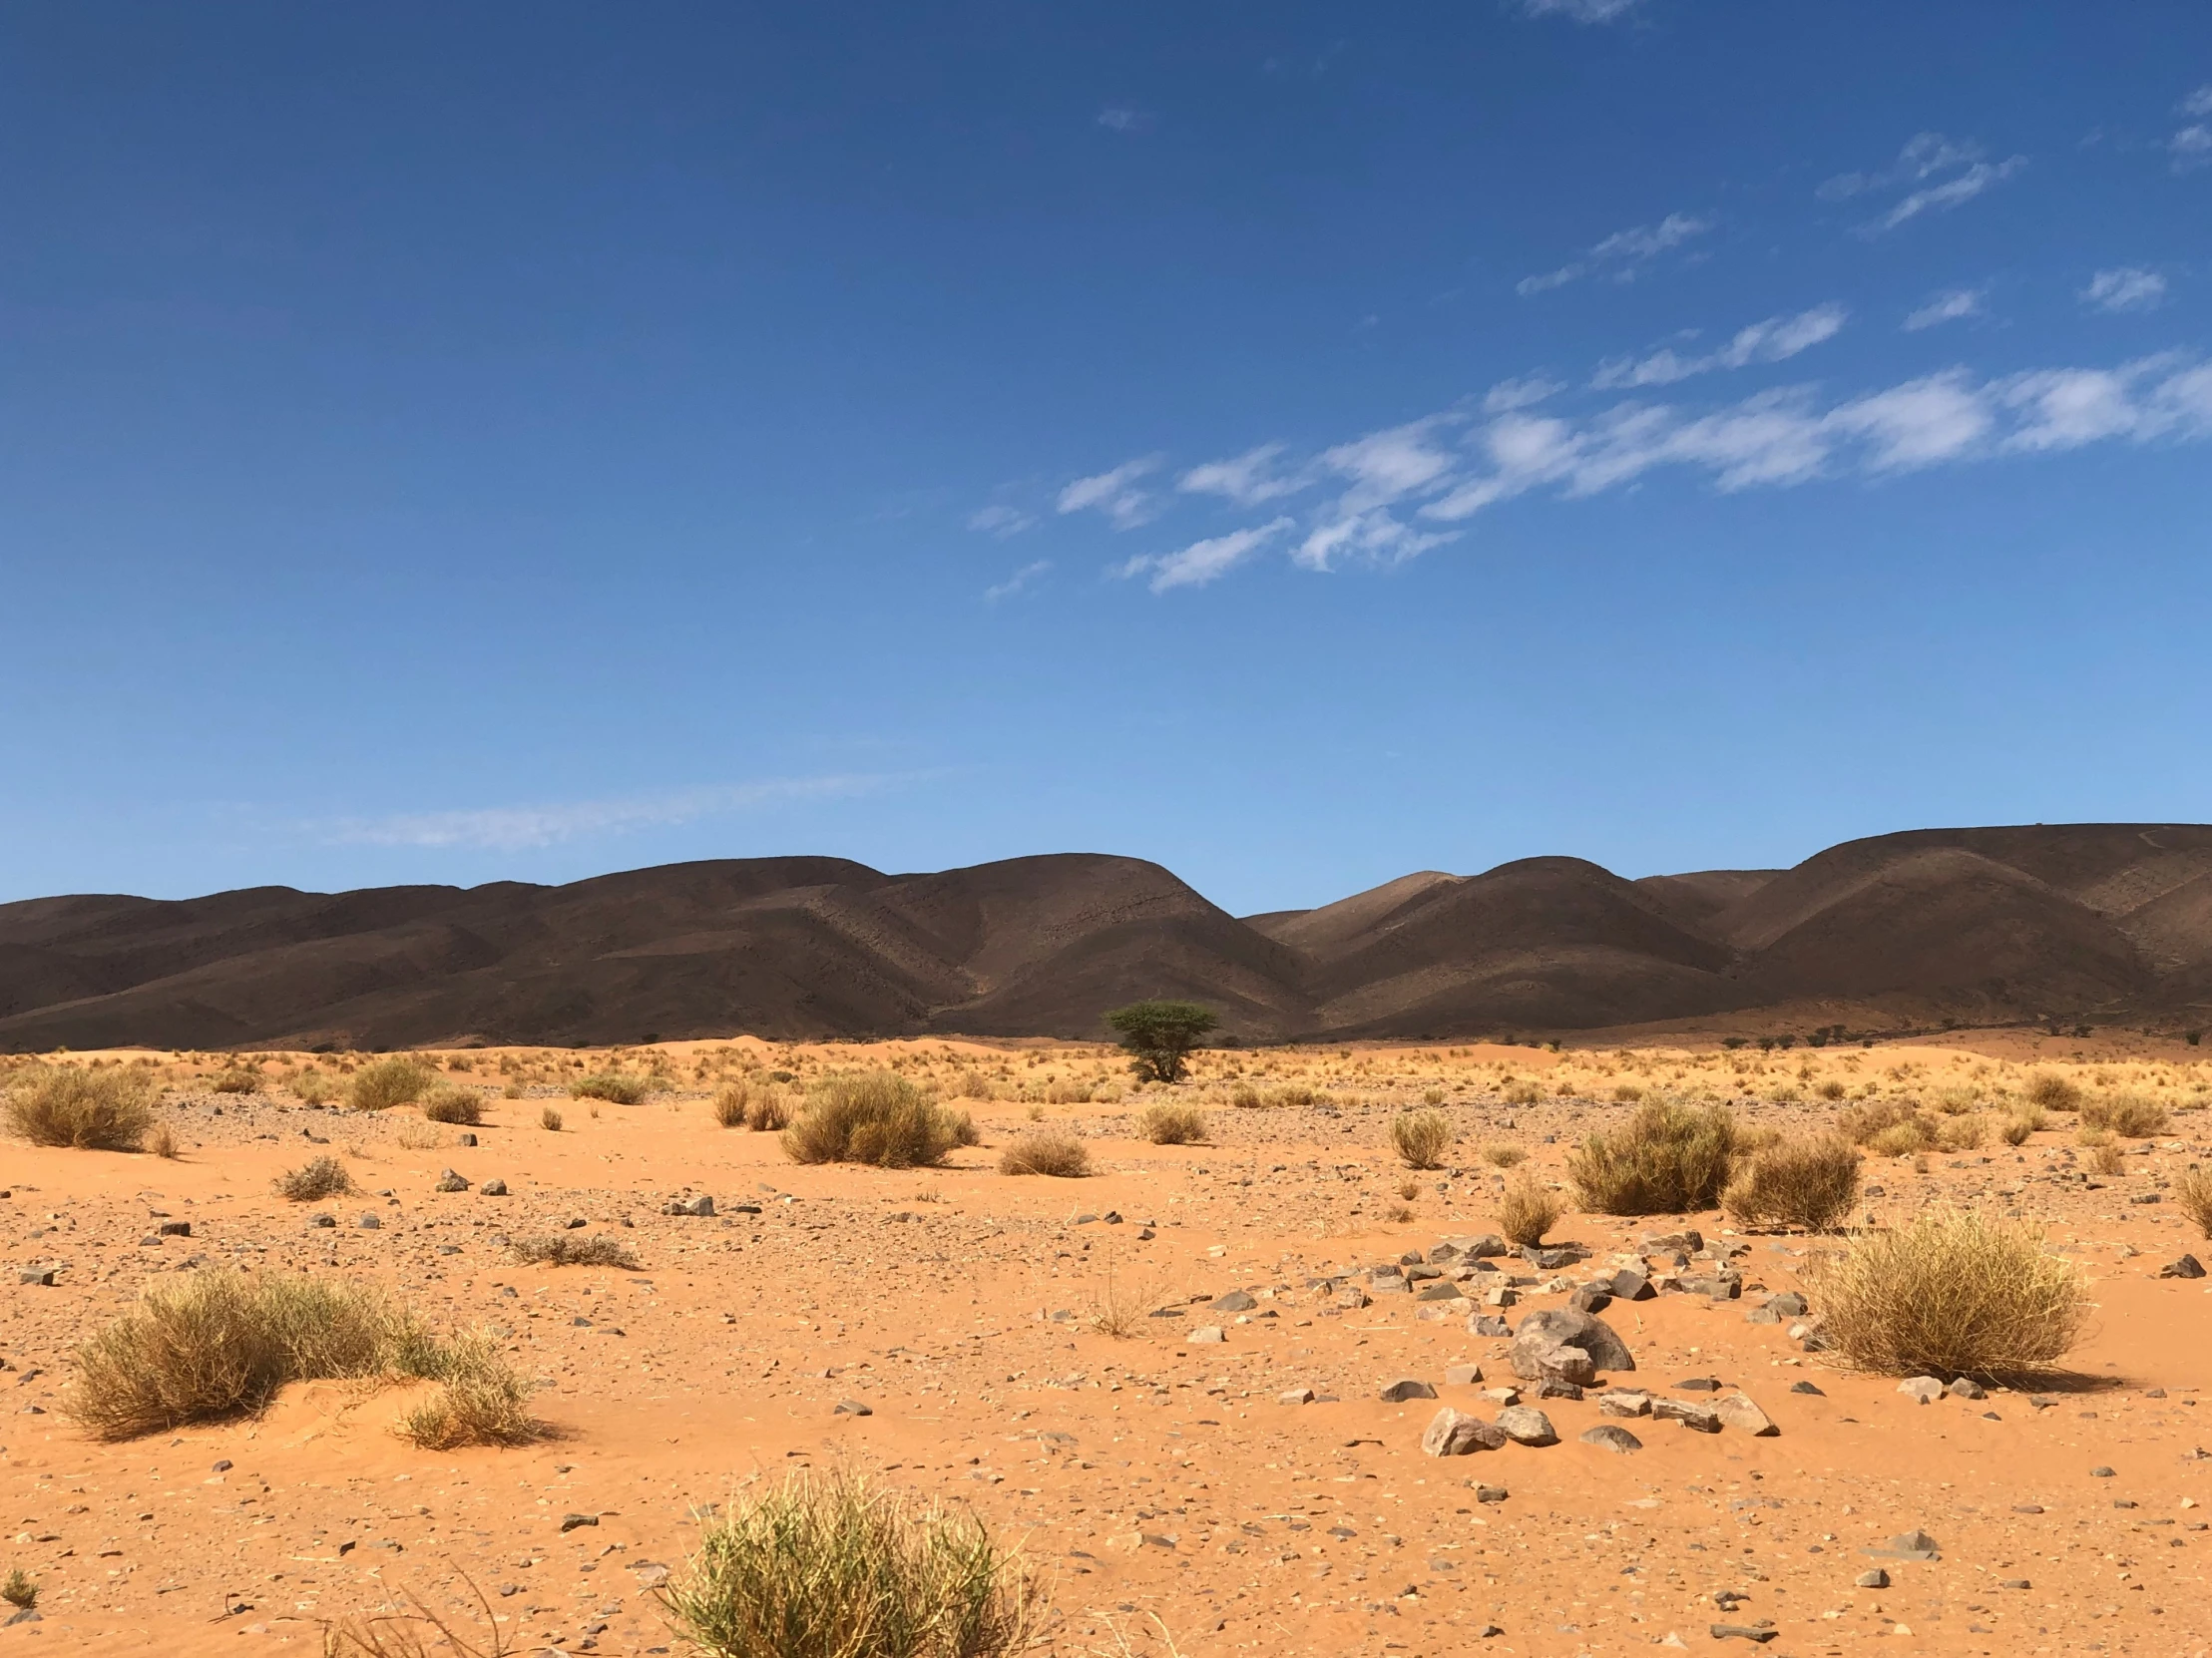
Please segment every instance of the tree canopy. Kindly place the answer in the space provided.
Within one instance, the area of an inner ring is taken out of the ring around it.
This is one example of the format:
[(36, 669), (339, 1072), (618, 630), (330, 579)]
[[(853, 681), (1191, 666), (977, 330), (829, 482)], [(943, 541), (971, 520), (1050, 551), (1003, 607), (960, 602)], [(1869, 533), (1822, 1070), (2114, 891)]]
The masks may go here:
[(1106, 1022), (1117, 1033), (1121, 1046), (1133, 1055), (1130, 1067), (1140, 1081), (1176, 1082), (1182, 1080), (1187, 1056), (1218, 1024), (1217, 1016), (1199, 1004), (1151, 998), (1107, 1013)]

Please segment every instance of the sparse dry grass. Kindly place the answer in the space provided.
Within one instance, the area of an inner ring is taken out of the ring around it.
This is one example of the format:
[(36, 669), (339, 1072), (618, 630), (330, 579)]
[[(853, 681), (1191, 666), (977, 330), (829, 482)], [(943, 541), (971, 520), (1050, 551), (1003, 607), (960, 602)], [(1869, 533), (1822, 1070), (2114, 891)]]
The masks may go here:
[(1484, 1160), (1499, 1168), (1508, 1169), (1518, 1166), (1527, 1159), (1528, 1152), (1522, 1147), (1514, 1144), (1501, 1142), (1485, 1146), (1481, 1152)]
[(1780, 1225), (1810, 1230), (1825, 1230), (1842, 1221), (1858, 1198), (1861, 1159), (1855, 1147), (1839, 1134), (1778, 1142), (1751, 1155), (1723, 1194), (1723, 1206), (1732, 1218), (1742, 1225)]
[(481, 1646), (472, 1633), (464, 1634), (453, 1621), (411, 1594), (404, 1597), (411, 1610), (379, 1613), (327, 1622), (322, 1625), (322, 1658), (506, 1658), (514, 1650), (506, 1644), (489, 1601), (470, 1579), (469, 1588), (476, 1595), (487, 1634)]
[(568, 1085), (572, 1097), (598, 1099), (617, 1104), (634, 1105), (643, 1102), (651, 1090), (651, 1079), (622, 1071), (607, 1071), (575, 1079)]
[(300, 1167), (280, 1174), (271, 1184), (278, 1195), (295, 1202), (317, 1201), (354, 1190), (354, 1184), (348, 1172), (335, 1157), (325, 1154), (316, 1157)]
[(114, 1441), (258, 1410), (285, 1384), (297, 1380), (434, 1374), (439, 1349), (424, 1332), (374, 1288), (304, 1277), (255, 1277), (225, 1270), (205, 1270), (149, 1284), (138, 1306), (80, 1345), (74, 1356), (75, 1383), (67, 1410), (95, 1439)]
[(1161, 1101), (1144, 1106), (1135, 1116), (1134, 1125), (1139, 1136), (1155, 1144), (1189, 1144), (1203, 1142), (1207, 1133), (1207, 1119), (1204, 1112), (1195, 1105)]
[(1980, 1113), (1949, 1117), (1939, 1124), (1936, 1136), (1937, 1148), (1947, 1152), (1962, 1153), (1978, 1149), (1984, 1144), (1987, 1136), (1987, 1122)]
[(438, 1082), (436, 1070), (412, 1055), (394, 1055), (367, 1063), (354, 1073), (346, 1091), (348, 1102), (356, 1110), (381, 1110), (416, 1102)]
[(151, 1154), (166, 1160), (176, 1160), (182, 1157), (182, 1148), (171, 1125), (167, 1121), (156, 1122), (145, 1141), (145, 1147)]
[(0, 1600), (21, 1610), (28, 1610), (35, 1607), (39, 1596), (39, 1584), (20, 1567), (13, 1567), (0, 1583)]
[(478, 1126), (482, 1124), (484, 1115), (483, 1098), (476, 1090), (462, 1087), (441, 1087), (425, 1098), (419, 1107), (425, 1120), (451, 1125)]
[(539, 1120), (541, 1128), (546, 1131), (559, 1132), (564, 1128), (564, 1117), (559, 1108), (547, 1103), (541, 1108)]
[(712, 1103), (712, 1114), (717, 1125), (725, 1129), (734, 1129), (747, 1125), (747, 1112), (752, 1096), (752, 1089), (745, 1081), (736, 1081), (724, 1085), (717, 1092)]
[(854, 1162), (889, 1168), (932, 1166), (941, 1163), (955, 1146), (974, 1143), (972, 1122), (939, 1106), (914, 1082), (889, 1070), (827, 1078), (818, 1084), (801, 1113), (781, 1134), (785, 1153), (799, 1163)]
[(1838, 1113), (1836, 1131), (1854, 1143), (1888, 1156), (1904, 1156), (1928, 1149), (1936, 1143), (1936, 1123), (1911, 1102), (1900, 1097), (1869, 1100)]
[(2078, 1342), (2090, 1314), (2086, 1292), (2074, 1267), (2043, 1252), (2038, 1231), (1965, 1210), (1938, 1208), (1924, 1211), (1900, 1229), (1862, 1234), (1846, 1252), (1809, 1265), (1822, 1330), (1839, 1358), (1856, 1368), (1889, 1376), (1971, 1377), (1986, 1381), (2024, 1377), (2052, 1366)]
[(438, 1385), (432, 1395), (403, 1414), (393, 1426), (397, 1435), (423, 1450), (448, 1451), (469, 1446), (514, 1447), (545, 1438), (546, 1428), (527, 1409), (531, 1386), (519, 1377), (487, 1336), (468, 1336), (443, 1346), (435, 1368)]
[(519, 1263), (559, 1266), (575, 1265), (637, 1270), (638, 1262), (629, 1247), (611, 1234), (565, 1231), (521, 1237), (510, 1242), (510, 1251)]
[(1501, 1199), (1498, 1217), (1501, 1232), (1509, 1241), (1525, 1247), (1539, 1245), (1563, 1212), (1562, 1206), (1555, 1196), (1531, 1180), (1523, 1179), (1508, 1190)]
[(1004, 1148), (999, 1159), (999, 1172), (1009, 1175), (1039, 1175), (1064, 1178), (1084, 1177), (1093, 1172), (1087, 1145), (1072, 1134), (1055, 1130), (1042, 1130), (1025, 1134)]
[(1123, 1276), (1117, 1263), (1109, 1261), (1105, 1269), (1103, 1286), (1089, 1321), (1095, 1331), (1116, 1339), (1133, 1339), (1147, 1332), (1149, 1311), (1157, 1304), (1160, 1291), (1157, 1282), (1139, 1282)]
[(2078, 1120), (2084, 1125), (2105, 1129), (2127, 1138), (2143, 1138), (2170, 1132), (2171, 1120), (2168, 1108), (2154, 1098), (2138, 1092), (2124, 1090), (2083, 1099), (2078, 1108)]
[(155, 1080), (144, 1070), (120, 1068), (91, 1069), (74, 1065), (37, 1066), (13, 1078), (7, 1096), (7, 1119), (12, 1132), (42, 1146), (137, 1152), (154, 1124)]
[(1021, 1558), (969, 1511), (924, 1504), (848, 1473), (823, 1477), (801, 1471), (763, 1493), (735, 1499), (703, 1524), (698, 1547), (678, 1575), (658, 1593), (680, 1634), (716, 1658), (1002, 1658), (1027, 1648), (1044, 1623), (1046, 1591)]
[(2197, 1229), (2201, 1237), (2212, 1242), (2212, 1171), (2201, 1167), (2191, 1167), (2174, 1176), (2170, 1190), (2171, 1200), (2187, 1221)]
[(1568, 1172), (1583, 1210), (1597, 1213), (1632, 1215), (1693, 1212), (1714, 1207), (1729, 1177), (1736, 1139), (1734, 1119), (1725, 1107), (1654, 1099), (1642, 1103), (1624, 1126), (1610, 1134), (1592, 1134), (1568, 1156)]
[(2079, 1083), (2071, 1077), (2052, 1069), (2039, 1069), (2030, 1073), (2024, 1085), (2023, 1094), (2028, 1101), (2048, 1111), (2074, 1111), (2079, 1109), (2083, 1098), (2083, 1091)]
[(1439, 1168), (1455, 1143), (1456, 1135), (1449, 1117), (1434, 1108), (1398, 1114), (1393, 1120), (1390, 1130), (1392, 1144), (1399, 1157), (1410, 1168), (1424, 1171)]

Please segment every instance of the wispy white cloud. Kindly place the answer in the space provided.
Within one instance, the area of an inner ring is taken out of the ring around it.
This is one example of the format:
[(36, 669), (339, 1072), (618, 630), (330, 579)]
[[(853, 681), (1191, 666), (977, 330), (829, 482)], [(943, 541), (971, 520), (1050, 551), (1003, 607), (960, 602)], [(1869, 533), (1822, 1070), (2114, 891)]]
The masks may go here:
[(1295, 493), (1305, 488), (1310, 480), (1297, 474), (1286, 475), (1276, 471), (1276, 464), (1287, 446), (1277, 442), (1260, 445), (1232, 458), (1200, 464), (1184, 472), (1177, 481), (1178, 490), (1189, 493), (1218, 495), (1240, 506), (1254, 506)]
[(1928, 212), (1950, 210), (1981, 195), (2027, 167), (2027, 157), (2016, 155), (1995, 163), (1984, 160), (1981, 148), (1970, 141), (1955, 141), (1937, 133), (1921, 133), (1907, 143), (1894, 166), (1874, 173), (1848, 173), (1828, 179), (1818, 190), (1823, 199), (1838, 200), (1910, 186), (1905, 195), (1880, 215), (1857, 226), (1863, 235), (1880, 235)]
[(1107, 472), (1076, 480), (1062, 490), (1057, 501), (1058, 513), (1065, 515), (1087, 510), (1101, 511), (1116, 529), (1132, 529), (1149, 521), (1156, 514), (1156, 505), (1150, 492), (1137, 487), (1137, 481), (1155, 472), (1165, 459), (1162, 455), (1154, 454), (1129, 460)]
[(1903, 325), (1907, 331), (1920, 331), (1949, 322), (1985, 315), (1988, 289), (1984, 288), (1956, 288), (1938, 292), (1908, 315)]
[(1124, 579), (1150, 574), (1149, 587), (1154, 594), (1181, 587), (1203, 585), (1214, 581), (1254, 555), (1268, 543), (1295, 526), (1290, 516), (1279, 516), (1267, 524), (1197, 541), (1171, 554), (1137, 556), (1111, 568), (1111, 574)]
[(1115, 132), (1128, 133), (1145, 131), (1154, 125), (1155, 119), (1151, 114), (1133, 108), (1118, 106), (1107, 106), (1101, 111), (1097, 118), (1097, 125)]
[(1566, 389), (1564, 383), (1542, 375), (1533, 375), (1502, 381), (1492, 386), (1484, 396), (1482, 407), (1485, 413), (1498, 414), (1535, 405), (1548, 400)]
[(2151, 310), (2162, 302), (2167, 290), (2167, 280), (2158, 273), (2135, 267), (2118, 267), (2097, 272), (2078, 295), (2082, 302), (2096, 309), (2113, 313)]
[(1018, 569), (1005, 582), (986, 588), (983, 597), (987, 603), (994, 603), (1021, 593), (1053, 568), (1050, 560), (1039, 560)]
[(966, 523), (969, 529), (1003, 538), (1015, 535), (1034, 527), (1038, 521), (1033, 514), (1007, 504), (993, 504), (980, 509), (970, 515)]
[(782, 779), (624, 798), (423, 812), (325, 820), (302, 827), (327, 843), (439, 849), (455, 848), (512, 852), (686, 823), (702, 818), (792, 802), (862, 795), (895, 780), (887, 776), (857, 774)]
[(2212, 127), (2199, 122), (2176, 130), (2168, 145), (2174, 172), (2183, 173), (2212, 164)]
[(1592, 246), (1585, 256), (1547, 273), (1524, 277), (1517, 285), (1517, 291), (1525, 295), (1550, 290), (1594, 274), (1605, 274), (1617, 281), (1632, 281), (1648, 261), (1716, 227), (1717, 218), (1673, 211), (1655, 225), (1637, 225), (1610, 234)]
[(1834, 337), (1843, 329), (1849, 313), (1843, 305), (1830, 302), (1791, 316), (1769, 318), (1742, 328), (1724, 346), (1703, 355), (1686, 355), (1663, 347), (1644, 356), (1613, 359), (1601, 363), (1591, 383), (1598, 390), (1669, 384), (1706, 372), (1783, 361)]
[(1529, 15), (1538, 17), (1555, 15), (1566, 17), (1583, 24), (1609, 22), (1625, 15), (1638, 4), (1640, 0), (1524, 0), (1524, 9)]

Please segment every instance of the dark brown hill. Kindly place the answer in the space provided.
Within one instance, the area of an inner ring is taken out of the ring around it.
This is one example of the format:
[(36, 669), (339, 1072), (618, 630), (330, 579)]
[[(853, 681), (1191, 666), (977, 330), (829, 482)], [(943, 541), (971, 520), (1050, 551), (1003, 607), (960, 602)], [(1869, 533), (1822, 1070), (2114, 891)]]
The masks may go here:
[(1155, 864), (1102, 855), (1045, 855), (932, 874), (890, 875), (844, 860), (808, 857), (700, 862), (612, 875), (563, 886), (405, 887), (326, 895), (269, 887), (173, 902), (97, 894), (0, 905), (0, 1048), (445, 1043), (466, 1040), (590, 1042), (749, 1033), (799, 1036), (957, 1033), (1097, 1036), (1101, 1011), (1147, 994), (1182, 995), (1214, 1005), (1239, 1036), (1465, 1036), (1639, 1024), (1812, 1003), (1866, 1009), (1869, 1020), (2087, 1018), (2203, 1023), (2212, 995), (2212, 826), (2066, 825), (1917, 831), (1844, 843), (1785, 871), (1708, 871), (1627, 881), (1577, 858), (1528, 858), (1470, 878), (1425, 871), (1315, 909), (1233, 919)]

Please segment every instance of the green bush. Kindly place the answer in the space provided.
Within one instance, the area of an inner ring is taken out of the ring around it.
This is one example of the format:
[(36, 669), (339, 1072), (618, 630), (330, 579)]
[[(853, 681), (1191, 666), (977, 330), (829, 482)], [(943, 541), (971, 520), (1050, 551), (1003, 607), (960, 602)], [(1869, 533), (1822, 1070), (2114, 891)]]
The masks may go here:
[(889, 1070), (826, 1078), (815, 1084), (801, 1113), (781, 1133), (785, 1153), (799, 1163), (850, 1162), (892, 1168), (931, 1166), (941, 1163), (955, 1146), (974, 1143), (972, 1122), (941, 1107), (915, 1083)]
[(1640, 1106), (1622, 1128), (1610, 1134), (1591, 1134), (1568, 1158), (1567, 1171), (1583, 1211), (1619, 1215), (1686, 1213), (1713, 1208), (1729, 1179), (1736, 1143), (1735, 1122), (1727, 1109), (1717, 1104), (1695, 1105), (1653, 1098)]

